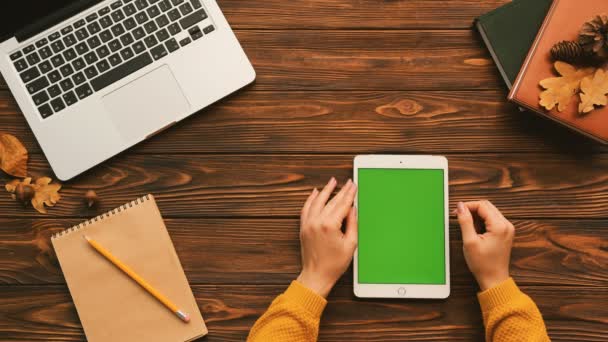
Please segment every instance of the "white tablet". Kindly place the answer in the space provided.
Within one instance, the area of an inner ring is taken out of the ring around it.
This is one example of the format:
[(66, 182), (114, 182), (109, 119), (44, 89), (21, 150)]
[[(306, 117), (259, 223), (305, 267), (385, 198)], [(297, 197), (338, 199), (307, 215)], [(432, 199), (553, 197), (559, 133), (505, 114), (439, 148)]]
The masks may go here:
[(448, 298), (450, 291), (449, 254), (448, 173), (448, 163), (446, 158), (434, 156), (380, 155), (361, 155), (354, 159), (354, 179), (358, 186), (356, 204), (358, 215), (358, 247), (354, 256), (354, 292), (357, 297), (406, 298)]

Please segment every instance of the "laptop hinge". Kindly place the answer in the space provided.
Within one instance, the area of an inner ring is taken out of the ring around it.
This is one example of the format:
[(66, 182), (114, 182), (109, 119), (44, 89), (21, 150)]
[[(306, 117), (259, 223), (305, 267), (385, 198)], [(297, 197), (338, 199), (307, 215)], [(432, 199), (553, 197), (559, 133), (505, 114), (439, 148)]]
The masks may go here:
[(59, 23), (62, 21), (75, 15), (89, 7), (106, 0), (79, 0), (31, 24), (16, 32), (15, 36), (18, 42), (22, 42)]

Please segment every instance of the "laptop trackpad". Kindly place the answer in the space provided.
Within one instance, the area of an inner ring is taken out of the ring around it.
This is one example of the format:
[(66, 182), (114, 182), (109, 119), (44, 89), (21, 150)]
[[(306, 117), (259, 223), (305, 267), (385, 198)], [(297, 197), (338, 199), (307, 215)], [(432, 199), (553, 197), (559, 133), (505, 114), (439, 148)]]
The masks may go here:
[(111, 119), (120, 133), (126, 140), (141, 139), (176, 121), (178, 117), (183, 117), (190, 108), (189, 104), (178, 84), (170, 68), (165, 65), (146, 74), (122, 87), (103, 97), (103, 102)]

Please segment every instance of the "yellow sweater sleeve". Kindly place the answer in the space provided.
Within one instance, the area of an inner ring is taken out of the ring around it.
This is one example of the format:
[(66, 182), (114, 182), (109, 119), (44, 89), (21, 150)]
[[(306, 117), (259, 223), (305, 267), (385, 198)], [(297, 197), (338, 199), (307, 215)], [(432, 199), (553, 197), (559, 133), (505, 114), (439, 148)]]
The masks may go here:
[(312, 342), (317, 341), (320, 319), (327, 302), (324, 298), (318, 295), (298, 282), (294, 280), (288, 289), (281, 295), (276, 298), (266, 312), (258, 320), (253, 327), (248, 338), (248, 342), (269, 341)]
[(545, 341), (550, 341), (546, 331), (546, 328), (540, 312), (535, 304), (530, 297), (521, 292), (511, 277), (508, 280), (495, 287), (478, 294), (478, 296), (483, 316), (484, 323), (486, 330), (486, 341), (491, 342), (514, 341), (528, 341), (532, 342)]

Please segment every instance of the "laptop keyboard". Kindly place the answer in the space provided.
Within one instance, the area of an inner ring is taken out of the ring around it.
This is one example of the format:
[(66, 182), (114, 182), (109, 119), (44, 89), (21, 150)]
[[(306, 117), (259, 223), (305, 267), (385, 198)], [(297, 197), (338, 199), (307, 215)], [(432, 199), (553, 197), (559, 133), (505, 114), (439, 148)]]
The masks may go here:
[[(43, 118), (47, 118), (55, 114), (154, 62), (214, 31), (215, 27), (211, 24), (202, 29), (197, 24), (208, 18), (199, 0), (125, 0), (115, 2), (81, 19), (10, 55), (15, 67)], [(186, 37), (177, 42), (175, 36), (185, 30), (189, 31)]]

